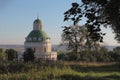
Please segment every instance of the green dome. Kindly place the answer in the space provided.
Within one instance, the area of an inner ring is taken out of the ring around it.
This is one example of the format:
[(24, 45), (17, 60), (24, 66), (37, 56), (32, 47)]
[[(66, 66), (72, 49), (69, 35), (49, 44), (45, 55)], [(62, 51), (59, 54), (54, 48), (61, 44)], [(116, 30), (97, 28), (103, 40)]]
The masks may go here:
[(37, 19), (33, 22), (36, 23), (42, 23), (40, 19)]
[(26, 39), (26, 42), (43, 42), (47, 37), (47, 35), (44, 31), (40, 30), (32, 30), (29, 34)]

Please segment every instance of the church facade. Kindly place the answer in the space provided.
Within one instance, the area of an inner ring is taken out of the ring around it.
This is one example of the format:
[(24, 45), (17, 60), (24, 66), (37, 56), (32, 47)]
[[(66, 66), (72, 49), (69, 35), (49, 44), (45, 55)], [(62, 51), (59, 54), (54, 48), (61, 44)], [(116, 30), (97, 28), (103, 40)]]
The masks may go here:
[(36, 52), (34, 53), (35, 57), (36, 60), (40, 59), (47, 60), (57, 60), (57, 52), (52, 52), (51, 49), (52, 48), (51, 45), (52, 45), (50, 40), (50, 36), (49, 38), (48, 35), (44, 32), (42, 22), (38, 17), (33, 23), (33, 29), (28, 35), (25, 39), (24, 45), (25, 51), (27, 48), (31, 48)]

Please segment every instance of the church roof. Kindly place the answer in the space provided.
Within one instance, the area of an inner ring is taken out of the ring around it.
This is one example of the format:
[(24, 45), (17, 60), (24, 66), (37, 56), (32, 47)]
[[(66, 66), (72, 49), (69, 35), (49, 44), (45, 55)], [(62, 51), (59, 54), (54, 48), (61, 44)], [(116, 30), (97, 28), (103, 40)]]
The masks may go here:
[(42, 42), (47, 38), (47, 34), (42, 30), (32, 30), (27, 37), (26, 42)]
[(34, 22), (35, 23), (42, 23), (42, 21), (41, 20), (37, 18)]

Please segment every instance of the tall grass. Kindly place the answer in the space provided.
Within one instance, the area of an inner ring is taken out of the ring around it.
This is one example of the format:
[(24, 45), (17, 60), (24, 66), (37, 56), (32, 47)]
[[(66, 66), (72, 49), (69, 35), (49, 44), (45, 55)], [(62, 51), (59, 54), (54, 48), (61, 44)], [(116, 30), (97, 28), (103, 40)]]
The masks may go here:
[[(120, 66), (119, 64), (115, 64), (100, 66), (98, 66), (99, 64), (97, 66), (93, 65), (95, 66), (87, 65), (88, 66), (81, 65), (81, 66), (77, 64), (73, 63), (75, 64), (71, 65), (73, 64), (69, 65), (64, 65), (64, 63), (58, 62), (52, 62), (50, 63), (46, 62), (42, 62), (40, 63), (20, 63), (19, 66), (20, 66), (20, 64), (22, 65), (22, 68), (20, 70), (13, 72), (14, 71), (10, 72), (10, 71), (3, 73), (0, 74), (0, 80), (119, 80), (120, 78)], [(15, 65), (15, 63), (17, 67), (18, 65), (18, 64), (16, 61), (14, 64), (14, 68), (16, 68)], [(9, 67), (10, 65), (9, 61), (6, 66)], [(117, 68), (118, 71), (114, 70)], [(106, 70), (104, 69), (108, 69), (108, 71)], [(106, 66), (107, 68), (104, 67)], [(25, 70), (26, 69), (28, 70)]]

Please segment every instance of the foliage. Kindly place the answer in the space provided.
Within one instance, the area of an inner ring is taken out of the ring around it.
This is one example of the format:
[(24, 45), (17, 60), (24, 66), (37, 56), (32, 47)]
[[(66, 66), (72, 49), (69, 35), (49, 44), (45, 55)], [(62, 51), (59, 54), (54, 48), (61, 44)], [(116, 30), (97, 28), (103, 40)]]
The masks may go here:
[[(74, 26), (78, 25), (79, 22), (83, 19), (85, 20), (84, 27), (88, 28), (87, 29), (87, 35), (89, 39), (86, 39), (88, 43), (86, 43), (91, 45), (91, 42), (90, 42), (88, 41), (92, 41), (94, 43), (104, 42), (103, 41), (103, 36), (106, 34), (101, 32), (101, 26), (108, 27), (106, 26), (110, 26), (112, 28), (116, 35), (116, 38), (119, 42), (120, 40), (120, 26), (119, 28), (120, 22), (119, 23), (120, 18), (119, 16), (120, 16), (119, 12), (120, 8), (120, 1), (118, 0), (82, 0), (82, 4), (74, 3), (73, 2), (71, 8), (67, 10), (64, 14), (64, 21), (72, 21), (72, 22)], [(99, 48), (97, 51), (97, 48), (94, 48), (94, 51), (92, 51), (90, 46), (89, 45), (87, 46), (88, 50), (84, 50), (82, 47), (83, 51), (80, 51), (79, 54), (77, 54), (75, 59), (74, 59), (74, 52), (64, 55), (70, 60), (71, 56), (73, 56), (72, 59), (77, 60), (90, 61), (118, 61), (120, 60), (119, 55), (119, 51), (118, 49), (114, 50), (111, 52), (109, 52), (103, 48), (99, 50)], [(70, 35), (74, 33), (76, 31), (74, 31), (71, 33), (70, 27), (65, 26), (63, 30), (63, 33), (67, 33), (64, 35)], [(71, 40), (73, 40), (69, 38), (69, 42)], [(79, 42), (76, 42), (76, 44), (79, 44)], [(80, 35), (79, 37), (81, 37)], [(76, 51), (77, 52), (77, 48)]]
[(119, 62), (120, 60), (120, 51), (119, 53), (120, 49), (119, 51), (120, 48), (118, 47), (114, 48), (113, 51), (108, 51), (108, 49), (104, 47), (100, 47), (100, 49), (91, 51), (87, 50), (83, 50), (78, 53), (76, 57), (73, 52), (66, 52), (68, 53), (60, 52), (58, 55), (58, 60), (73, 61), (80, 61), (95, 62)]
[(111, 61), (115, 61), (120, 62), (120, 47), (117, 47), (112, 50), (114, 51), (111, 51), (108, 53), (111, 57)]
[(13, 49), (6, 49), (5, 54), (6, 52), (7, 58), (8, 60), (12, 61), (17, 60), (18, 54), (17, 56), (17, 51)]
[(70, 50), (72, 52), (71, 55), (74, 56), (74, 61), (76, 59), (77, 61), (77, 57), (80, 57), (78, 56), (81, 51), (88, 50), (89, 51), (98, 50), (99, 46), (100, 48), (99, 43), (96, 42), (92, 40), (91, 39), (89, 35), (88, 30), (85, 26), (81, 26), (75, 25), (76, 26), (65, 27), (64, 31), (63, 29), (62, 38), (63, 44), (67, 44), (68, 48), (68, 50)]
[(72, 3), (72, 7), (67, 11), (64, 13), (64, 21), (72, 20), (70, 21), (72, 21), (74, 25), (78, 24), (78, 22), (82, 20), (82, 17), (86, 17), (86, 21), (85, 26), (86, 26), (88, 31), (88, 35), (92, 40), (96, 42), (96, 41), (103, 42), (103, 35), (105, 35), (105, 34), (101, 32), (100, 26), (102, 22), (100, 21), (104, 21), (99, 19), (99, 14), (96, 14), (97, 6), (98, 5), (93, 6), (95, 7), (91, 9), (91, 7), (87, 8), (86, 4), (85, 6), (83, 5), (81, 6), (77, 3)]
[(25, 62), (32, 61), (34, 61), (35, 57), (34, 54), (34, 50), (31, 48), (27, 48), (23, 55), (23, 58)]
[(59, 51), (57, 57), (58, 60), (64, 60), (65, 54), (68, 52)]
[[(92, 66), (90, 65), (95, 63), (91, 63), (89, 66), (89, 63), (85, 63), (88, 65), (82, 64), (80, 65), (75, 62), (73, 64), (69, 64), (70, 62), (67, 62), (68, 64), (66, 64), (63, 62), (57, 61), (59, 62), (52, 62), (44, 61), (46, 62), (42, 61), (44, 62), (30, 62), (26, 63), (22, 62), (1, 62), (0, 64), (0, 70), (2, 70), (1, 68), (5, 68), (6, 69), (3, 69), (7, 71), (0, 72), (0, 80), (108, 80), (110, 79), (115, 80), (119, 80), (120, 76), (120, 71), (119, 64), (106, 64), (106, 63), (102, 65), (100, 63), (96, 63), (96, 65), (92, 65)], [(16, 67), (16, 69), (13, 68)], [(19, 70), (18, 68), (19, 66)]]
[(63, 43), (68, 44), (68, 49), (75, 53), (76, 53), (77, 56), (77, 52), (81, 51), (81, 49), (83, 46), (83, 45), (85, 42), (87, 34), (87, 29), (85, 27), (76, 25), (76, 26), (65, 27), (65, 29), (63, 31), (62, 35), (62, 39)]
[(120, 27), (120, 21), (119, 23), (120, 17), (120, 12), (119, 14), (120, 6), (120, 1), (118, 0), (82, 0), (82, 4), (81, 5), (77, 3), (72, 3), (72, 6), (69, 10), (64, 13), (65, 15), (64, 21), (70, 20), (73, 21), (73, 24), (77, 24), (80, 20), (87, 18), (86, 19), (85, 25), (89, 27), (88, 28), (90, 33), (91, 38), (96, 41), (100, 41), (101, 42), (103, 38), (103, 36), (104, 34), (99, 31), (101, 31), (100, 26), (103, 25), (106, 27), (107, 25), (111, 27), (116, 34), (116, 38), (115, 36), (116, 40), (118, 40), (119, 42), (120, 38), (120, 29), (119, 25)]
[[(80, 6), (78, 3), (72, 3), (72, 7), (67, 11), (64, 14), (64, 21), (72, 20), (70, 21), (72, 21), (74, 26), (64, 26), (62, 37), (62, 40), (67, 42), (68, 46), (72, 51), (73, 49), (73, 53), (75, 53), (76, 59), (79, 54), (77, 53), (81, 50), (85, 50), (88, 49), (89, 51), (93, 50), (97, 50), (97, 49), (99, 46), (99, 42), (103, 42), (103, 37), (105, 34), (106, 33), (102, 33), (100, 27), (100, 26), (104, 20), (99, 19), (99, 15), (95, 13), (97, 12), (94, 11), (97, 11), (97, 5), (94, 6), (94, 10), (92, 7), (92, 10), (90, 6), (90, 8), (87, 8), (88, 7), (85, 4)], [(86, 17), (86, 22), (83, 27), (78, 26), (78, 22), (82, 20), (83, 17)], [(85, 7), (86, 6), (86, 9)]]
[(119, 54), (120, 54), (120, 47), (117, 47), (113, 49), (113, 51)]
[(0, 60), (5, 60), (6, 59), (6, 55), (2, 48), (0, 50)]

